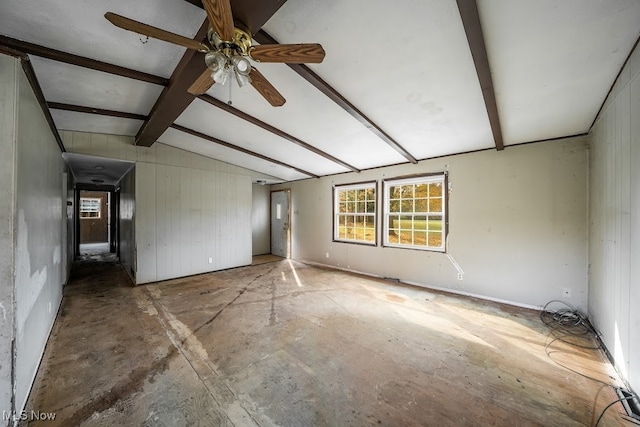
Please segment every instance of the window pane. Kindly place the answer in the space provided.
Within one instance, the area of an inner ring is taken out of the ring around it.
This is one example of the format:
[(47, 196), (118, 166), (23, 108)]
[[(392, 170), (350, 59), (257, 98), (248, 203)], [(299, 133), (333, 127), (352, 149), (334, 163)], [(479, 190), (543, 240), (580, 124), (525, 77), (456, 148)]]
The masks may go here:
[(348, 190), (347, 193), (347, 200), (351, 202), (355, 201), (356, 199), (356, 190)]
[(436, 198), (432, 199), (429, 199), (429, 212), (442, 212), (442, 199), (440, 198)]
[(425, 216), (416, 216), (414, 217), (413, 226), (414, 230), (426, 230), (427, 228), (427, 217)]
[(347, 227), (346, 230), (347, 231), (346, 236), (347, 239), (353, 239), (355, 238), (355, 234), (354, 229), (353, 227)]
[(414, 234), (414, 245), (421, 246), (427, 246), (427, 233), (423, 231), (415, 231)]
[(428, 223), (428, 230), (431, 231), (442, 231), (443, 229), (443, 222), (442, 217), (430, 217)]
[(415, 197), (418, 198), (426, 198), (427, 196), (427, 184), (417, 184), (415, 187)]
[(405, 198), (413, 198), (413, 194), (414, 186), (412, 185), (404, 185), (400, 188), (402, 188), (401, 192), (402, 196), (400, 197)]
[(412, 232), (410, 231), (400, 231), (400, 243), (403, 244), (412, 245), (413, 243), (412, 236)]
[(350, 201), (351, 202), (347, 202), (347, 212), (350, 213), (355, 213), (356, 204), (355, 203)]
[(427, 199), (416, 199), (415, 202), (415, 212), (420, 212), (418, 213), (427, 212)]
[(346, 204), (345, 202), (340, 202), (339, 205), (339, 213), (346, 213), (347, 209)]
[(374, 242), (375, 240), (375, 229), (373, 228), (366, 228), (365, 231), (365, 240), (369, 242)]
[(429, 246), (435, 247), (439, 247), (442, 246), (442, 233), (438, 232), (439, 233), (433, 232), (429, 232), (428, 235), (429, 242)]
[(390, 196), (389, 194), (390, 199), (399, 199), (400, 197), (400, 189), (402, 189), (398, 186), (391, 186), (390, 189)]
[(398, 216), (389, 216), (388, 224), (388, 228), (397, 230), (399, 228), (400, 224), (400, 217)]
[(366, 203), (366, 212), (369, 213), (375, 213), (375, 202), (371, 201), (370, 201)]
[(366, 208), (366, 205), (364, 201), (359, 201), (357, 202), (356, 211), (358, 213), (364, 213)]
[(437, 197), (442, 196), (442, 185), (439, 183), (430, 183), (429, 186), (429, 196), (433, 197)]
[(345, 202), (347, 198), (347, 194), (346, 191), (342, 190), (339, 190), (338, 193), (338, 198), (339, 202)]
[(370, 188), (366, 190), (366, 200), (369, 201), (375, 201), (375, 188)]
[(401, 205), (401, 211), (404, 212), (413, 212), (414, 210), (413, 205), (414, 207), (414, 203), (413, 199), (408, 199), (410, 200), (402, 200)]

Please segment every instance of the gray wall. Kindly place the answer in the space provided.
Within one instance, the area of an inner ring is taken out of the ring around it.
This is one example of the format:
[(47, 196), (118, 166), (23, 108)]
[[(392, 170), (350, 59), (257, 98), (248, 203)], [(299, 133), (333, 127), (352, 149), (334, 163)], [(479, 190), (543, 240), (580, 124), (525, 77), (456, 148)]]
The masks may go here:
[(640, 390), (640, 309), (640, 264), (640, 173), (640, 51), (636, 48), (609, 97), (591, 133), (590, 170), (590, 227), (589, 250), (590, 266), (589, 289), (589, 312), (592, 323), (598, 328), (607, 347), (614, 357), (617, 369), (636, 392)]
[[(14, 258), (15, 174), (15, 164), (16, 146), (15, 142), (17, 101), (16, 83), (19, 70), (19, 62), (13, 58), (0, 54), (0, 154), (0, 220), (0, 413), (11, 413), (12, 388), (12, 343), (14, 336), (14, 315), (13, 311), (14, 291), (14, 270), (13, 266)], [(0, 421), (0, 425), (8, 425), (8, 422)]]
[[(12, 280), (7, 281), (14, 285), (14, 324), (15, 350), (14, 373), (15, 382), (13, 386), (15, 407), (18, 412), (23, 408), (40, 361), (62, 297), (62, 284), (66, 281), (63, 255), (66, 238), (63, 234), (63, 201), (66, 197), (62, 176), (65, 171), (65, 166), (59, 149), (38, 102), (22, 69), (14, 59), (2, 56), (2, 90), (11, 90), (15, 94), (0, 98), (4, 107), (13, 112), (15, 126), (13, 142), (3, 133), (3, 150), (13, 143), (15, 156), (11, 156), (12, 150), (8, 149), (9, 159), (14, 158), (15, 169), (7, 165), (9, 171), (15, 170), (14, 180), (3, 181), (2, 187), (7, 191), (6, 198), (15, 200), (15, 208), (2, 217), (5, 224), (8, 218), (12, 218), (14, 237), (4, 249), (13, 247), (14, 272)], [(6, 371), (10, 366), (2, 355), (2, 379), (6, 378)], [(6, 388), (2, 387), (2, 406), (6, 409)], [(4, 118), (12, 115), (3, 113)]]
[(62, 132), (65, 147), (71, 152), (131, 161), (135, 161), (135, 204), (133, 213), (135, 217), (135, 229), (134, 266), (136, 283), (139, 284), (250, 264), (252, 252), (251, 217), (252, 190), (251, 180), (263, 176), (255, 172), (159, 143), (147, 148), (133, 145), (133, 138), (117, 136), (76, 132)]
[(271, 250), (270, 245), (270, 214), (269, 210), (270, 202), (270, 186), (266, 185), (253, 184), (251, 221), (252, 237), (252, 254), (255, 255), (269, 254)]
[[(292, 257), (401, 280), (410, 283), (443, 288), (455, 291), (523, 305), (540, 307), (551, 300), (562, 298), (562, 288), (571, 288), (571, 297), (566, 301), (586, 310), (587, 300), (587, 147), (585, 137), (511, 147), (501, 152), (493, 150), (423, 161), (416, 165), (404, 165), (278, 185), (273, 188), (292, 188)], [(458, 280), (458, 271), (447, 254), (394, 248), (371, 247), (332, 241), (332, 185), (390, 178), (402, 175), (448, 171), (450, 184), (448, 254), (463, 270), (463, 280)]]
[(131, 279), (135, 284), (135, 274), (136, 270), (135, 265), (135, 166), (120, 180), (120, 210), (119, 214), (120, 246), (120, 262), (123, 267)]
[(135, 213), (137, 264), (136, 283), (140, 284), (251, 264), (251, 177), (227, 172), (139, 162), (136, 166), (136, 202)]

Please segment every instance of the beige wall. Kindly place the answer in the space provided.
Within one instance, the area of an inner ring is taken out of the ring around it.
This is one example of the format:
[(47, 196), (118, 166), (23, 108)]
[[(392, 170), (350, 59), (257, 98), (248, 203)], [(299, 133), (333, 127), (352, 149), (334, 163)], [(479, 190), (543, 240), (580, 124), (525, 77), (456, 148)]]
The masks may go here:
[(609, 97), (591, 133), (590, 168), (590, 241), (589, 313), (592, 323), (602, 332), (602, 339), (615, 360), (617, 369), (637, 392), (640, 388), (640, 272), (640, 161), (640, 76), (640, 51), (636, 48)]
[[(587, 147), (585, 137), (512, 147), (500, 152), (492, 150), (424, 161), (416, 165), (404, 165), (283, 184), (273, 188), (292, 188), (292, 242), (293, 258), (331, 265), (423, 285), (443, 288), (523, 305), (541, 307), (550, 300), (562, 298), (562, 288), (569, 288), (572, 296), (566, 301), (586, 310), (587, 298)], [(393, 248), (373, 247), (332, 242), (332, 185), (382, 179), (411, 174), (448, 171), (450, 184), (448, 254)], [(463, 280), (458, 280), (458, 272), (452, 260), (463, 270)]]

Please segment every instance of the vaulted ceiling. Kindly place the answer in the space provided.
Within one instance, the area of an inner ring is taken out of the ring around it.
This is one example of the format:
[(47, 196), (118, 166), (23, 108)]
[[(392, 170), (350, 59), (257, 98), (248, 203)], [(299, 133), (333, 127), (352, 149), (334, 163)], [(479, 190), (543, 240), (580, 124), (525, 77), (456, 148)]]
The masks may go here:
[(308, 178), (408, 162), (445, 155), (576, 135), (588, 132), (604, 100), (640, 35), (640, 2), (636, 0), (476, 0), (404, 0), (393, 2), (378, 0), (337, 1), (333, 0), (230, 0), (233, 16), (251, 29), (255, 44), (316, 42), (322, 44), (327, 55), (322, 63), (302, 65), (252, 63), (287, 100), (282, 107), (273, 107), (251, 86), (240, 88), (236, 83), (216, 84), (204, 95), (192, 96), (186, 90), (205, 69), (203, 54), (118, 28), (103, 17), (109, 11), (190, 38), (202, 39), (207, 29), (206, 14), (199, 0), (64, 0), (3, 0), (0, 5), (0, 51), (28, 56), (57, 129), (135, 136), (137, 144), (147, 146), (159, 142), (254, 170), (284, 181)]

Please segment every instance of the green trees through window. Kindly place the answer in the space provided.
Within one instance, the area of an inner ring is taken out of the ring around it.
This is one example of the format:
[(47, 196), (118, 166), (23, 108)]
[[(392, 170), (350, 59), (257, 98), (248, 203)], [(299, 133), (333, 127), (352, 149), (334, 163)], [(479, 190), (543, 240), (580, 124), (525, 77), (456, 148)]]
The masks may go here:
[[(383, 246), (439, 251), (445, 252), (447, 225), (447, 177), (445, 173), (393, 179), (383, 181), (382, 210), (382, 232)], [(377, 182), (370, 182), (339, 185), (334, 186), (333, 204), (334, 222), (334, 241), (377, 245), (378, 230), (377, 225)]]
[(446, 202), (445, 174), (435, 175), (388, 181), (384, 181), (385, 199), (385, 205), (384, 242), (385, 246), (409, 247), (419, 249), (444, 250), (446, 226), (445, 211)]
[(376, 244), (376, 184), (375, 183), (369, 183), (346, 185), (338, 186), (334, 187), (334, 240), (341, 241), (357, 242), (371, 244)]

